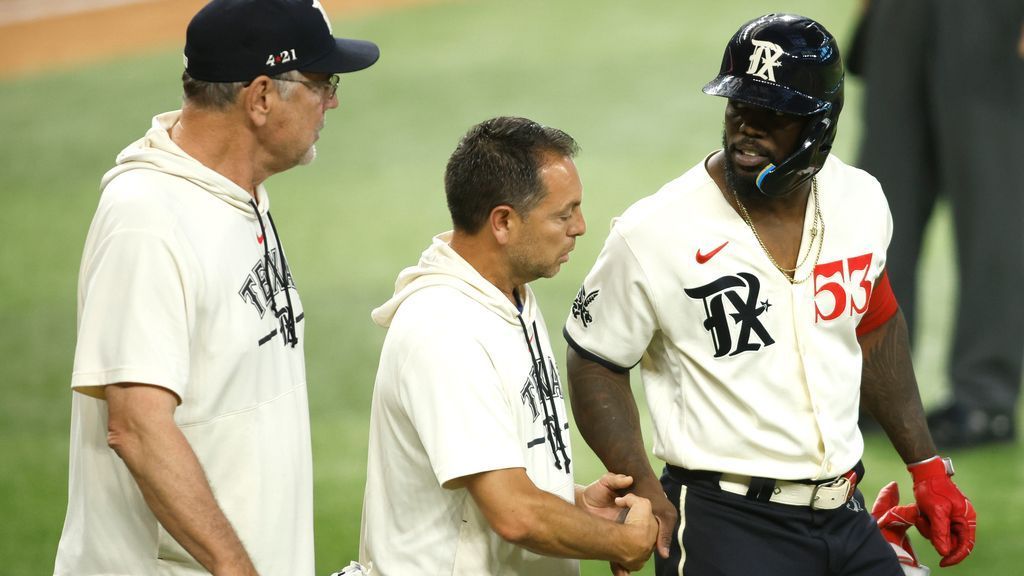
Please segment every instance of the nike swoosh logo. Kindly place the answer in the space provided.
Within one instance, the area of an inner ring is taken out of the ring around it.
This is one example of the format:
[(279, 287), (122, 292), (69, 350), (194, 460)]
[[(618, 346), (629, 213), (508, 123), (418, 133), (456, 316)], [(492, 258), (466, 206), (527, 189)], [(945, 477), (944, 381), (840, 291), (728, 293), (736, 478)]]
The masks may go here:
[(702, 254), (699, 248), (696, 254), (696, 260), (698, 264), (704, 264), (707, 262), (722, 250), (722, 249), (730, 242), (726, 241), (716, 248), (706, 254)]

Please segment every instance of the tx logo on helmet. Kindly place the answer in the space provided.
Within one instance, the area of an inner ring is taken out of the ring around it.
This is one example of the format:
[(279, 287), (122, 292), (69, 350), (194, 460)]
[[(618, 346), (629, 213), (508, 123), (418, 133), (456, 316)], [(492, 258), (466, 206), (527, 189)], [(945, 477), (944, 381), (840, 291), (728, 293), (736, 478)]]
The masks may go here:
[(775, 82), (774, 69), (782, 64), (778, 61), (785, 53), (780, 46), (772, 42), (762, 41), (754, 39), (752, 42), (755, 48), (749, 59), (750, 65), (746, 72), (771, 82)]

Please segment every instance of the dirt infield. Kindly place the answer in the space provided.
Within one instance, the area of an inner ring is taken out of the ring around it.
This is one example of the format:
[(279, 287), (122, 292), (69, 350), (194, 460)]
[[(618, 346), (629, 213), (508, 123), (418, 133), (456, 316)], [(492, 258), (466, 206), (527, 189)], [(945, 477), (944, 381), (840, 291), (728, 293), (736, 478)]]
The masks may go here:
[[(23, 5), (16, 0), (0, 0), (0, 54), (5, 54), (0, 70), (0, 78), (7, 78), (33, 72), (71, 66), (117, 55), (181, 46), (187, 24), (191, 17), (208, 0), (137, 0), (112, 6), (100, 0), (91, 2), (79, 0), (34, 0), (28, 20), (22, 20), (26, 12), (16, 12)], [(391, 9), (432, 0), (322, 0), (324, 5), (335, 19), (364, 12)], [(39, 5), (48, 6), (48, 11), (40, 11)]]

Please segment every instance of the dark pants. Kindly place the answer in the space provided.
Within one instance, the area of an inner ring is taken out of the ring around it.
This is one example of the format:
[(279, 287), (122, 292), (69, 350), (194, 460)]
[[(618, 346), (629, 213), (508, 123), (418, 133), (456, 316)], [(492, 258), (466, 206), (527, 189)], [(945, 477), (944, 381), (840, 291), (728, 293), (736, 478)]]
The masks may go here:
[(879, 180), (890, 204), (895, 226), (887, 263), (891, 284), (911, 329), (917, 315), (916, 300), (928, 300), (932, 286), (919, 284), (917, 275), (923, 234), (939, 197), (945, 197), (950, 204), (954, 226), (959, 297), (955, 310), (955, 333), (949, 357), (953, 402), (965, 408), (1013, 413), (1019, 396), (1024, 356), (1024, 158), (1019, 150), (1024, 125), (1024, 62), (1017, 50), (1024, 10), (1024, 2), (1013, 0), (872, 0), (864, 43), (865, 121), (859, 165)]
[(850, 502), (834, 510), (813, 510), (809, 507), (752, 501), (743, 496), (721, 491), (715, 481), (688, 481), (685, 487), (666, 473), (662, 475), (662, 485), (668, 497), (680, 510), (669, 560), (664, 560), (655, 554), (656, 575), (661, 576), (839, 576), (903, 576), (903, 572), (892, 549), (881, 535), (874, 520), (865, 509), (863, 495), (858, 491)]

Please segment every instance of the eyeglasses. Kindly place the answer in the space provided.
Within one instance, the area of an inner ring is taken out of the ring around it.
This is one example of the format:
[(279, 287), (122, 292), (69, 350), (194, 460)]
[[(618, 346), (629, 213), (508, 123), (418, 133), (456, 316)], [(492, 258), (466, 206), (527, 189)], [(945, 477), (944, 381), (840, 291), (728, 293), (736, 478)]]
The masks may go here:
[(320, 94), (324, 101), (328, 101), (335, 97), (340, 81), (340, 75), (334, 74), (325, 80), (321, 81), (313, 81), (274, 77), (272, 80), (298, 83), (302, 84), (312, 91)]

